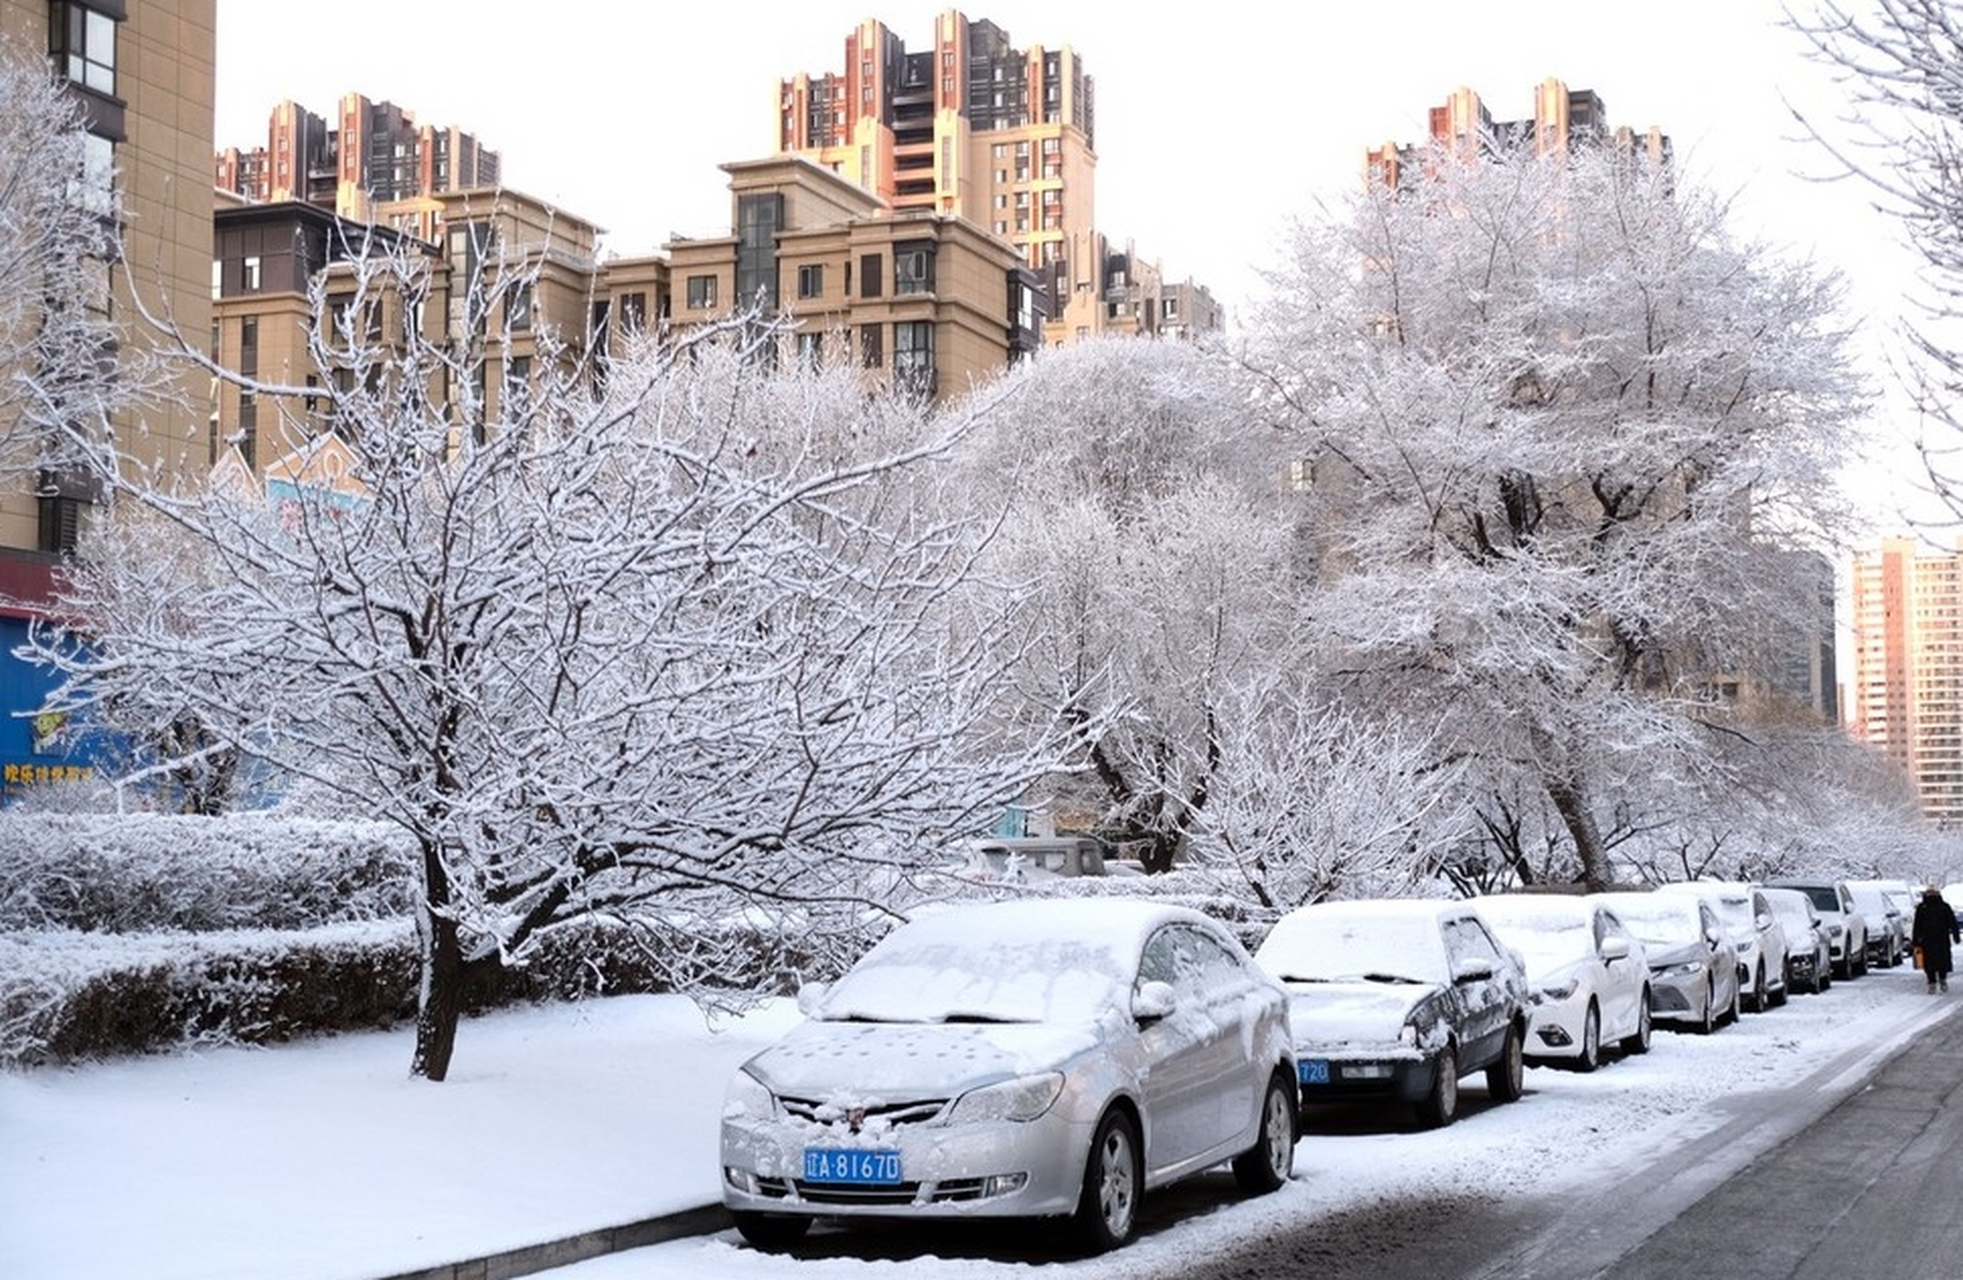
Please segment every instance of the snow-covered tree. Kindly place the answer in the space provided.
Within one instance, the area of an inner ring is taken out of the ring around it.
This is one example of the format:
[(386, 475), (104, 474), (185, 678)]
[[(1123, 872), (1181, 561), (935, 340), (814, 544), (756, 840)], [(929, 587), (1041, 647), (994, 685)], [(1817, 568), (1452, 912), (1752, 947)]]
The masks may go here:
[(595, 916), (640, 925), (669, 958), (677, 986), (703, 989), (726, 957), (693, 941), (751, 921), (822, 950), (830, 934), (814, 912), (863, 916), (879, 870), (906, 866), (925, 842), (974, 828), (1056, 760), (1049, 724), (1005, 720), (1000, 698), (1022, 646), (1001, 609), (949, 615), (980, 541), (943, 492), (940, 459), (963, 424), (898, 400), (867, 397), (854, 372), (777, 368), (779, 333), (741, 321), (678, 341), (635, 339), (599, 376), (574, 347), (544, 333), (523, 395), (484, 398), (470, 351), (417, 324), (374, 340), (348, 315), (373, 300), (433, 297), (427, 262), (400, 250), (354, 263), (355, 306), (336, 312), (316, 293), (315, 364), (350, 373), (319, 388), (244, 384), (312, 445), (280, 503), (248, 483), (178, 491), (123, 484), (117, 517), (174, 523), (199, 554), (160, 562), (131, 537), (96, 540), (64, 604), (91, 644), (43, 646), (66, 676), (54, 704), (81, 714), (121, 698), (181, 706), (202, 734), (201, 755), (222, 746), (408, 831), (419, 848), (424, 965), (413, 1073), (443, 1079), (473, 975), (518, 961), (551, 930)]
[(102, 437), (111, 409), (138, 397), (143, 386), (127, 360), (118, 367), (108, 293), (110, 265), (118, 259), (118, 216), (109, 143), (87, 133), (78, 101), (51, 78), (46, 59), (0, 41), (0, 476), (74, 467)]
[(1958, 325), (1963, 319), (1963, 14), (1951, 0), (1811, 0), (1787, 9), (1789, 23), (1835, 73), (1848, 94), (1846, 109), (1835, 119), (1800, 117), (1845, 173), (1866, 183), (1883, 209), (1899, 218), (1911, 250), (1922, 261), (1921, 292), (1912, 300), (1920, 318), (1906, 321), (1907, 358), (1901, 366), (1902, 383), (1923, 422), (1937, 429), (1919, 441), (1930, 480), (1948, 510), (1963, 516), (1963, 343)]
[(1001, 521), (990, 557), (991, 574), (1014, 601), (1030, 646), (1019, 684), (1032, 701), (1089, 730), (1086, 767), (1096, 786), (1102, 826), (1156, 872), (1167, 869), (1192, 836), (1218, 779), (1226, 733), (1253, 731), (1222, 720), (1247, 709), (1240, 687), (1272, 687), (1274, 673), (1298, 662), (1290, 647), (1293, 535), (1278, 452), (1249, 435), (1250, 419), (1223, 361), (1186, 344), (1111, 340), (1046, 351), (981, 394), (987, 427), (969, 447), (972, 498)]
[(1646, 161), (1605, 148), (1556, 157), (1501, 153), (1473, 163), (1442, 151), (1426, 158), (1408, 189), (1364, 192), (1338, 217), (1301, 224), (1248, 346), (1247, 369), (1304, 468), (1321, 598), (1310, 611), (1315, 649), (1358, 706), (1408, 725), (1429, 725), (1487, 792), (1541, 793), (1558, 817), (1585, 882), (1602, 886), (1614, 878), (1604, 830), (1616, 779), (1654, 762), (1706, 752), (1693, 710), (1761, 669), (1770, 645), (1813, 619), (1818, 591), (1795, 579), (1781, 548), (1834, 527), (1834, 474), (1860, 403), (1836, 319), (1837, 281), (1727, 233), (1724, 207)]

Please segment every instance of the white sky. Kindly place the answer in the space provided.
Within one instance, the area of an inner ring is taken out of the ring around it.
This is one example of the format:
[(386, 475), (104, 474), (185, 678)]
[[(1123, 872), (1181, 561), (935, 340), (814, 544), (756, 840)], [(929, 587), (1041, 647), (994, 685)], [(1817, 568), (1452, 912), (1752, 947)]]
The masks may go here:
[[(1099, 229), (1181, 276), (1204, 282), (1233, 311), (1259, 292), (1259, 268), (1287, 219), (1356, 184), (1367, 146), (1422, 139), (1429, 109), (1462, 84), (1479, 91), (1497, 120), (1530, 116), (1532, 87), (1550, 74), (1603, 97), (1611, 123), (1669, 132), (1686, 180), (1735, 198), (1742, 228), (1849, 271), (1870, 330), (1896, 310), (1905, 275), (1892, 224), (1871, 212), (1863, 189), (1804, 181), (1829, 169), (1825, 154), (1799, 137), (1785, 100), (1830, 123), (1846, 100), (1781, 19), (1781, 0), (1663, 0), (1613, 9), (1565, 0), (1382, 0), (1362, 5), (1231, 0), (1157, 10), (1125, 0), (978, 0), (962, 12), (1002, 25), (1016, 45), (1073, 45), (1096, 81)], [(287, 97), (326, 115), (345, 91), (396, 102), (427, 123), (462, 127), (502, 154), (505, 184), (599, 222), (617, 252), (646, 253), (671, 235), (726, 234), (730, 221), (721, 163), (767, 155), (774, 145), (775, 83), (784, 74), (842, 70), (844, 41), (861, 18), (881, 18), (913, 49), (927, 44), (939, 4), (890, 0), (771, 0), (678, 7), (633, 0), (590, 0), (551, 20), (521, 25), (472, 0), (345, 0), (300, 26), (288, 6), (260, 0), (218, 0), (217, 143), (262, 145), (270, 107)]]

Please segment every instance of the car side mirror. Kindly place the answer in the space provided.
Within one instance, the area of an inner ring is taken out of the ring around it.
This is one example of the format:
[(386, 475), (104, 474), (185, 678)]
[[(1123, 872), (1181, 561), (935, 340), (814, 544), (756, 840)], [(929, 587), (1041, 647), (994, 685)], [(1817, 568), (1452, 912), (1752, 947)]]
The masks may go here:
[(1163, 981), (1149, 981), (1140, 985), (1134, 993), (1131, 1004), (1133, 1017), (1141, 1023), (1163, 1019), (1175, 1011), (1176, 997), (1173, 987)]
[(822, 982), (809, 982), (801, 985), (797, 991), (796, 1004), (799, 1012), (808, 1018), (817, 1017), (818, 1009), (829, 989), (829, 984)]
[(1619, 937), (1611, 937), (1604, 940), (1601, 947), (1601, 953), (1604, 959), (1610, 961), (1625, 959), (1630, 955), (1631, 950), (1627, 940)]

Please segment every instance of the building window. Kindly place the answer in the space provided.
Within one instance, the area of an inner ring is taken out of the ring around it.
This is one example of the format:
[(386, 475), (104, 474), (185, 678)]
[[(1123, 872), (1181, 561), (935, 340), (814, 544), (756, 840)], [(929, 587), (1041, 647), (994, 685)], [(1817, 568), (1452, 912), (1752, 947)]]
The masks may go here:
[(895, 249), (894, 262), (895, 294), (900, 295), (930, 293), (934, 291), (933, 253), (930, 246), (914, 246)]
[(798, 267), (798, 298), (803, 299), (812, 299), (822, 297), (824, 289), (823, 276), (823, 264), (806, 264)]
[(249, 293), (258, 291), (261, 286), (261, 258), (255, 255), (246, 257), (243, 261), (242, 274), (242, 290)]
[(1177, 297), (1163, 297), (1161, 301), (1161, 318), (1167, 320), (1177, 319), (1179, 312)]
[(258, 372), (258, 316), (245, 316), (240, 319), (240, 348), (238, 372), (247, 376), (255, 376)]
[(876, 324), (861, 325), (859, 329), (861, 363), (864, 368), (877, 368), (883, 365), (883, 354), (881, 326)]
[(250, 391), (242, 391), (240, 395), (238, 431), (238, 446), (242, 459), (248, 467), (256, 467), (257, 411), (256, 396)]
[(704, 310), (712, 308), (716, 305), (716, 277), (712, 275), (697, 275), (686, 278), (686, 300), (688, 308), (696, 310)]
[(223, 266), (222, 260), (213, 259), (211, 270), (211, 297), (215, 300), (222, 296)]
[(105, 95), (113, 96), (116, 91), (116, 21), (106, 13), (97, 11), (84, 4), (55, 0), (50, 7), (50, 49), (58, 72), (69, 81)]
[(896, 386), (905, 391), (924, 396), (932, 396), (934, 389), (933, 323), (926, 321), (909, 321), (894, 323), (894, 354), (893, 367)]
[(508, 329), (515, 332), (528, 330), (532, 327), (533, 305), (533, 287), (528, 281), (513, 286), (507, 294), (506, 302), (507, 324)]
[(631, 292), (622, 294), (618, 301), (618, 307), (621, 327), (627, 334), (638, 334), (644, 330), (647, 318), (647, 302), (645, 292)]
[(115, 147), (112, 140), (86, 132), (83, 136), (83, 169), (79, 179), (71, 190), (76, 202), (89, 213), (106, 220), (114, 217), (116, 210), (114, 182), (115, 168)]
[(735, 282), (736, 294), (735, 305), (741, 308), (755, 307), (765, 311), (774, 311), (779, 305), (777, 240), (784, 223), (784, 196), (780, 193), (741, 196), (738, 201), (738, 240)]
[(795, 351), (798, 367), (812, 371), (818, 369), (822, 362), (822, 333), (808, 331), (800, 331), (795, 334)]
[(878, 255), (862, 255), (860, 265), (861, 298), (876, 298), (882, 296), (883, 282), (881, 259)]

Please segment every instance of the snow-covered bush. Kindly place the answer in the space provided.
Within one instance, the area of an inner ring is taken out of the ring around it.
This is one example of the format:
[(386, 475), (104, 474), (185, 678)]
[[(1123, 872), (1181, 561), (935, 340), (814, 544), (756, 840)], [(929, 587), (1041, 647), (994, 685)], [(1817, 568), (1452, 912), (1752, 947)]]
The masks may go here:
[(373, 823), (328, 823), (255, 815), (203, 818), (148, 814), (126, 815), (17, 814), (0, 812), (0, 930), (61, 929), (113, 932), (303, 929), (335, 922), (406, 918), (414, 907), (412, 853), (400, 830)]

